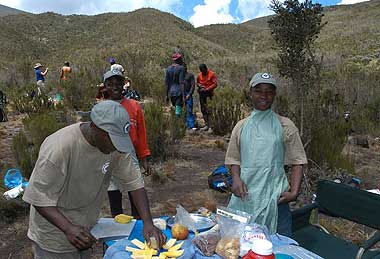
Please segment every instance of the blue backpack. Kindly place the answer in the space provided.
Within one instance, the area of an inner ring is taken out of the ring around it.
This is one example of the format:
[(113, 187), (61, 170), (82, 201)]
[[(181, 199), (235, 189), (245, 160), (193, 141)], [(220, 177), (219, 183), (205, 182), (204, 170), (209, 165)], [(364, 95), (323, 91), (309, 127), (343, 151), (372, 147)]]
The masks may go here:
[(224, 193), (229, 191), (232, 185), (232, 179), (231, 175), (228, 170), (228, 168), (224, 165), (217, 167), (211, 174), (208, 178), (208, 184), (210, 188), (220, 192)]

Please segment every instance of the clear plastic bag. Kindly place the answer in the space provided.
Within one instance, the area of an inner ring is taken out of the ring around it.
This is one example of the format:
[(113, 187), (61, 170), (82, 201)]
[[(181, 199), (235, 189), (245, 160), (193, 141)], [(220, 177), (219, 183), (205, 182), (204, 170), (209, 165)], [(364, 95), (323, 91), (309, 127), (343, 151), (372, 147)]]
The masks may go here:
[(192, 241), (193, 244), (206, 256), (210, 256), (214, 255), (217, 245), (221, 238), (221, 236), (219, 232), (210, 232), (212, 233), (205, 234), (201, 234), (195, 237)]
[(197, 236), (198, 233), (195, 222), (191, 216), (189, 212), (188, 212), (180, 205), (178, 205), (176, 209), (175, 222), (185, 226), (190, 230), (194, 232)]
[(254, 223), (250, 223), (252, 224), (247, 224), (244, 228), (240, 237), (240, 256), (242, 256), (246, 254), (251, 248), (255, 239), (264, 239), (270, 241), (271, 241), (270, 237), (269, 232), (266, 226), (261, 225)]
[[(243, 232), (246, 225), (245, 221), (248, 221), (250, 218), (249, 214), (240, 212), (235, 210), (231, 210), (223, 207), (224, 208), (218, 208), (220, 213), (216, 216), (216, 220), (220, 228), (221, 239), (218, 243), (215, 251), (220, 256), (225, 259), (237, 259), (240, 254), (240, 238)], [(239, 221), (235, 219), (241, 219)]]

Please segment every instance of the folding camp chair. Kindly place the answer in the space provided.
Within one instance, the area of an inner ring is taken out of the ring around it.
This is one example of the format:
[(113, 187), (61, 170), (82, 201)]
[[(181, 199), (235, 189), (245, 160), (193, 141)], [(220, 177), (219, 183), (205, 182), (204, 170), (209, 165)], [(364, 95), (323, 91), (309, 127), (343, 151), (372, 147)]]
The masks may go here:
[[(371, 249), (374, 245), (380, 241), (380, 195), (372, 193), (346, 185), (324, 180), (318, 182), (316, 202), (296, 210), (292, 212), (293, 222), (293, 238), (303, 247), (327, 259), (347, 259), (354, 258), (359, 259), (376, 258), (380, 259), (380, 250)], [(367, 240), (359, 245), (337, 237), (329, 233), (328, 231), (318, 224), (318, 213), (322, 213), (334, 217), (342, 218), (370, 227), (376, 230), (374, 234)], [(314, 214), (313, 225), (310, 221), (311, 215), (314, 210)]]

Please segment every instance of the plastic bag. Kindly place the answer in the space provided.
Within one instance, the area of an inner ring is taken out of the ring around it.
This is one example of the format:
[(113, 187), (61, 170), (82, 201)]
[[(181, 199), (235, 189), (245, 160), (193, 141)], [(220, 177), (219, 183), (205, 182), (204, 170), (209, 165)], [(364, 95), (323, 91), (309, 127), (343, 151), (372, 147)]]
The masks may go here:
[(12, 189), (22, 184), (23, 180), (22, 174), (21, 174), (20, 170), (13, 168), (9, 169), (8, 169), (4, 177), (4, 184), (8, 189)]
[(176, 209), (177, 212), (175, 216), (175, 222), (185, 226), (190, 230), (194, 232), (197, 236), (198, 232), (196, 228), (195, 222), (191, 216), (189, 212), (188, 212), (180, 205), (178, 205)]
[(267, 227), (265, 226), (254, 223), (252, 223), (245, 226), (243, 231), (240, 237), (240, 256), (242, 256), (246, 254), (251, 248), (255, 239), (262, 239), (266, 240), (271, 241)]
[(217, 245), (221, 238), (221, 236), (219, 232), (213, 232), (211, 233), (205, 234), (201, 234), (195, 237), (192, 241), (193, 244), (206, 256), (212, 256), (215, 252)]
[(217, 215), (216, 220), (220, 228), (221, 237), (222, 237), (219, 241), (215, 250), (216, 253), (225, 259), (238, 259), (240, 252), (240, 237), (244, 228), (246, 224), (227, 217), (221, 215)]

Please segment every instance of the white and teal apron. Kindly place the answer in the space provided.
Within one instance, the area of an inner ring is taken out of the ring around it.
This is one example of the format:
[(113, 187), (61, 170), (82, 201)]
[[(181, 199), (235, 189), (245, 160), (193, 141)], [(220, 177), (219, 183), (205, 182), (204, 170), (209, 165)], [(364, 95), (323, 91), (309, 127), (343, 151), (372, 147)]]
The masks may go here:
[(255, 222), (267, 226), (271, 235), (275, 233), (277, 226), (278, 210), (277, 203), (281, 193), (288, 190), (289, 184), (284, 169), (284, 154), (283, 129), (277, 116), (271, 109), (264, 111), (254, 110), (246, 121), (242, 127), (240, 139), (241, 171), (240, 177), (247, 186), (248, 190), (248, 195), (246, 200), (242, 202), (241, 198), (232, 195), (228, 207), (246, 212), (252, 214)]

